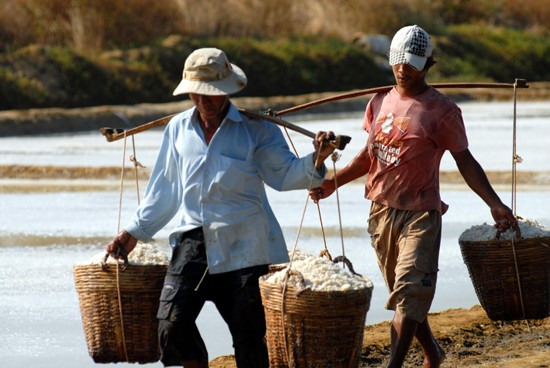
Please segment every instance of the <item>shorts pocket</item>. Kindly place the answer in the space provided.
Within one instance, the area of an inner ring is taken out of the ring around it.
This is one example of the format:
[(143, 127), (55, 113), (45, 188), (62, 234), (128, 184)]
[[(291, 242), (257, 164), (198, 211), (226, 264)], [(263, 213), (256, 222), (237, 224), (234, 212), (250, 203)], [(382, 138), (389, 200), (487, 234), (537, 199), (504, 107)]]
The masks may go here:
[(433, 259), (417, 259), (414, 263), (415, 268), (419, 271), (423, 272), (427, 274), (437, 273), (439, 270), (438, 265), (438, 261)]
[(159, 306), (157, 314), (157, 319), (167, 320), (171, 319), (172, 312), (175, 298), (178, 293), (178, 288), (171, 284), (165, 284), (161, 292)]
[(439, 271), (438, 266), (439, 248), (434, 241), (429, 240), (417, 245), (414, 260), (414, 267), (418, 270), (427, 274), (436, 273)]
[[(203, 241), (191, 238), (186, 238), (182, 241), (178, 242), (172, 250), (172, 256), (169, 265), (167, 274), (172, 275), (179, 275), (182, 273), (183, 269), (188, 262), (197, 257), (199, 252), (199, 246)], [(206, 257), (204, 254), (204, 258)]]

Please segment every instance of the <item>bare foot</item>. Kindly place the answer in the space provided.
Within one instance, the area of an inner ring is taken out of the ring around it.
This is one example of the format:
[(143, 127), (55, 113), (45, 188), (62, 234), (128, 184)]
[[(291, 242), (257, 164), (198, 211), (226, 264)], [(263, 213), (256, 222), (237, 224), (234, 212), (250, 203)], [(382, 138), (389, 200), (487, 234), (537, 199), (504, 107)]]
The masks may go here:
[(437, 356), (432, 359), (426, 355), (425, 356), (423, 367), (426, 368), (439, 368), (444, 361), (446, 355), (442, 348), (438, 345), (437, 346)]

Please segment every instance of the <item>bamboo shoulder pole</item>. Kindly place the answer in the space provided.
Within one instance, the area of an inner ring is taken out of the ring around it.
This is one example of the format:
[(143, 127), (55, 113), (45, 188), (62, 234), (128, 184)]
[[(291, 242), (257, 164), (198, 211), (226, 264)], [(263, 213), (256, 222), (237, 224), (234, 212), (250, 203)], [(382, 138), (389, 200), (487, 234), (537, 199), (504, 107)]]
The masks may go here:
[[(278, 111), (272, 113), (272, 117), (276, 117), (280, 116), (330, 102), (358, 97), (365, 95), (386, 92), (392, 89), (394, 85), (377, 87), (342, 94), (313, 101), (286, 109)], [(100, 131), (105, 137), (108, 142), (119, 140), (126, 136), (133, 135), (150, 129), (168, 124), (171, 118), (177, 114), (172, 114), (142, 125), (126, 130), (106, 127), (100, 128)], [(515, 83), (439, 83), (431, 84), (435, 88), (525, 88), (529, 87), (525, 79), (516, 79)], [(268, 115), (253, 114), (258, 118), (262, 118), (266, 120), (270, 120)], [(302, 134), (311, 135), (311, 132), (305, 132), (301, 131)], [(293, 126), (294, 130), (300, 127)], [(280, 123), (279, 119), (277, 122)]]
[[(325, 98), (299, 105), (275, 112), (273, 113), (277, 116), (280, 116), (330, 102), (346, 99), (354, 98), (366, 95), (386, 92), (392, 89), (394, 85), (377, 87), (351, 92)], [(525, 79), (516, 79), (516, 83), (436, 83), (430, 85), (435, 88), (500, 88), (529, 88)]]
[(124, 136), (129, 136), (158, 127), (166, 125), (176, 114), (172, 114), (144, 124), (138, 126), (127, 130), (105, 127), (100, 128), (100, 131), (105, 137), (108, 142), (112, 142), (124, 138)]

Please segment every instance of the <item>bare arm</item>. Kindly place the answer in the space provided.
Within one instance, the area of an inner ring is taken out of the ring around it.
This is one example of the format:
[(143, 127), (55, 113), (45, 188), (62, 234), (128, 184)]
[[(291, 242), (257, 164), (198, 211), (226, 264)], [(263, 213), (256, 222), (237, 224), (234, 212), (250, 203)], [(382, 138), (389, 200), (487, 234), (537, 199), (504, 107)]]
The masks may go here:
[(320, 187), (311, 189), (309, 193), (314, 202), (317, 202), (321, 199), (329, 197), (336, 189), (336, 181), (339, 188), (340, 187), (368, 173), (371, 163), (366, 145), (354, 158), (350, 163), (336, 174), (336, 177), (324, 180)]
[(472, 155), (470, 151), (467, 149), (463, 151), (451, 153), (461, 174), (470, 188), (489, 206), (492, 216), (496, 223), (496, 226), (499, 231), (506, 231), (512, 224), (516, 222), (516, 218), (510, 208), (503, 203), (492, 187), (482, 167)]

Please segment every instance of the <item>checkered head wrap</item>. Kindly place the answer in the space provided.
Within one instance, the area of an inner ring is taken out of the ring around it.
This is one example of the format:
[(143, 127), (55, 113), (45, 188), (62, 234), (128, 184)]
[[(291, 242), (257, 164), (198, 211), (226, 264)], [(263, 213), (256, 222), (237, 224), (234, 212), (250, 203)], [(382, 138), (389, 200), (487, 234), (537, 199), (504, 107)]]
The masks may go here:
[(416, 25), (415, 25), (402, 28), (397, 32), (392, 40), (390, 47), (389, 60), (389, 65), (409, 64), (417, 70), (423, 70), (425, 66), (427, 58), (432, 55), (433, 48), (433, 44), (430, 37), (426, 31)]

